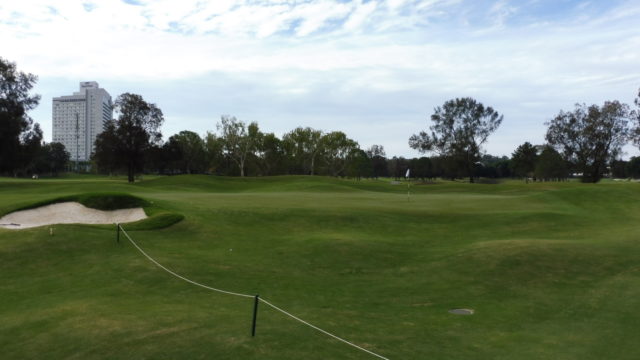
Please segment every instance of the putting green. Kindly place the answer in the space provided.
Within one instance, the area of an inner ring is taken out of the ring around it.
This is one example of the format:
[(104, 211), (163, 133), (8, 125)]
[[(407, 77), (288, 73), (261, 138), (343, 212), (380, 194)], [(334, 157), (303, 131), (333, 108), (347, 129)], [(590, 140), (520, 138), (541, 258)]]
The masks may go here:
[[(162, 228), (123, 226), (146, 252), (171, 270), (203, 284), (246, 294), (256, 294), (322, 328), (391, 359), (638, 359), (636, 302), (640, 292), (640, 256), (637, 225), (640, 215), (639, 183), (553, 183), (525, 184), (515, 181), (492, 185), (445, 182), (413, 186), (410, 202), (403, 187), (384, 181), (357, 181), (318, 177), (222, 178), (204, 176), (152, 177), (132, 186), (121, 180), (98, 177), (28, 180), (0, 179), (0, 214), (52, 198), (102, 191), (133, 194), (165, 213), (184, 214), (184, 220)], [(256, 338), (250, 336), (253, 301), (208, 291), (179, 280), (156, 267), (126, 242), (115, 243), (115, 228), (104, 225), (58, 225), (54, 237), (44, 228), (15, 231), (0, 229), (0, 344), (3, 359), (49, 358), (116, 359), (143, 358), (198, 359), (366, 359), (374, 357), (328, 337), (265, 306), (259, 308)], [(447, 311), (462, 308), (474, 309), (473, 316), (456, 316)]]

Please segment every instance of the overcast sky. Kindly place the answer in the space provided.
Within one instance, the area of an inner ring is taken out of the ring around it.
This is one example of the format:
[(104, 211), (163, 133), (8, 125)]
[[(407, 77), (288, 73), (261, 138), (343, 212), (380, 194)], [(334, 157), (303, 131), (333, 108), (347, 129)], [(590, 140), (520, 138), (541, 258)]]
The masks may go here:
[[(40, 76), (34, 91), (42, 95), (40, 106), (30, 114), (41, 124), (47, 141), (51, 139), (51, 97), (72, 94), (81, 81), (97, 81), (114, 97), (124, 92), (133, 92), (158, 105), (165, 113), (164, 138), (185, 129), (201, 133), (214, 129), (222, 114), (231, 114), (246, 122), (257, 121), (262, 130), (280, 135), (298, 126), (344, 131), (364, 148), (376, 143), (384, 146), (388, 155), (419, 156), (407, 143), (409, 136), (429, 127), (429, 118), (434, 108), (450, 98), (470, 96), (504, 114), (503, 123), (484, 148), (493, 155), (509, 155), (521, 142), (544, 143), (545, 123), (562, 109), (571, 110), (576, 102), (597, 103), (615, 99), (631, 104), (640, 87), (640, 1), (500, 0), (383, 0), (359, 1), (319, 0), (299, 1), (99, 0), (91, 1), (9, 0), (0, 2), (0, 56), (17, 63), (19, 69)], [(639, 152), (628, 146), (629, 156)]]

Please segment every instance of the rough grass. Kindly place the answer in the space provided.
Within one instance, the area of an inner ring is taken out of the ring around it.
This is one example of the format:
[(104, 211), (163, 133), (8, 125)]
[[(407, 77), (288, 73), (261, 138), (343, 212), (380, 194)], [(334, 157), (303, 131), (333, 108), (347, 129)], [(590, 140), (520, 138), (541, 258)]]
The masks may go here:
[[(640, 256), (637, 225), (640, 218), (640, 184), (525, 183), (510, 181), (500, 184), (473, 184), (449, 182), (412, 186), (411, 202), (406, 199), (406, 185), (391, 185), (389, 181), (357, 181), (318, 177), (222, 178), (203, 176), (149, 178), (133, 185), (120, 179), (92, 178), (48, 179), (44, 181), (0, 179), (0, 209), (99, 189), (128, 193), (151, 202), (158, 222), (168, 213), (185, 215), (184, 220), (172, 226), (150, 231), (139, 223), (124, 226), (149, 254), (175, 271), (197, 281), (238, 292), (257, 294), (317, 325), (393, 359), (640, 359), (637, 345), (637, 300), (640, 295)], [(0, 347), (3, 359), (48, 358), (117, 359), (143, 358), (194, 359), (367, 359), (371, 356), (350, 348), (261, 305), (256, 339), (249, 336), (252, 300), (213, 293), (175, 279), (148, 262), (126, 240), (117, 245), (113, 228), (61, 224), (52, 238), (45, 230), (0, 231)], [(473, 308), (476, 314), (462, 317), (447, 313), (450, 308)]]

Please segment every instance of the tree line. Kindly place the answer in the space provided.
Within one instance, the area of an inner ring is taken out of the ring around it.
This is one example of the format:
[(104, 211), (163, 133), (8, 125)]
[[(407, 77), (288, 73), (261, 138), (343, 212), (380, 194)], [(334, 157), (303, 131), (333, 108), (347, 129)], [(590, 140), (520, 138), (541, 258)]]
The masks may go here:
[[(341, 131), (326, 132), (308, 127), (298, 127), (279, 137), (272, 133), (262, 131), (256, 122), (247, 123), (230, 115), (223, 115), (214, 130), (201, 135), (185, 129), (163, 141), (160, 129), (165, 119), (160, 108), (137, 94), (125, 93), (117, 97), (114, 106), (116, 116), (97, 137), (91, 161), (95, 171), (111, 174), (125, 173), (131, 182), (137, 174), (192, 174), (196, 173), (238, 176), (263, 176), (293, 174), (339, 176), (358, 178), (369, 177), (404, 177), (409, 169), (410, 177), (426, 180), (438, 178), (467, 178), (472, 182), (479, 178), (520, 177), (535, 180), (562, 180), (577, 174), (584, 182), (597, 182), (607, 174), (623, 177), (639, 177), (638, 157), (625, 162), (619, 159), (624, 145), (630, 142), (640, 147), (640, 90), (634, 109), (618, 101), (608, 101), (601, 105), (577, 104), (573, 110), (560, 112), (547, 123), (546, 143), (537, 145), (525, 142), (508, 157), (496, 157), (483, 153), (483, 147), (502, 122), (504, 117), (494, 109), (468, 97), (452, 99), (434, 109), (429, 130), (420, 132), (409, 137), (409, 146), (427, 155), (412, 159), (397, 157), (387, 158), (383, 145), (374, 145), (365, 149)], [(40, 97), (29, 93), (38, 77), (17, 71), (15, 64), (0, 58), (0, 174), (22, 176), (34, 173), (57, 173), (64, 170), (69, 162), (69, 154), (61, 143), (43, 143), (41, 128), (26, 113), (38, 105)]]
[(42, 131), (38, 123), (34, 122), (32, 118), (26, 113), (39, 105), (40, 96), (28, 93), (38, 79), (35, 75), (18, 71), (15, 64), (0, 57), (0, 174), (14, 176), (25, 176), (36, 173), (48, 173), (55, 175), (59, 172), (64, 170), (69, 160), (69, 154), (61, 143), (44, 143)]
[(345, 176), (361, 178), (374, 176), (372, 160), (376, 157), (384, 157), (384, 149), (380, 146), (374, 146), (366, 151), (362, 150), (356, 141), (340, 131), (325, 132), (307, 127), (295, 128), (280, 138), (273, 133), (262, 132), (257, 122), (247, 123), (229, 115), (222, 116), (216, 127), (217, 131), (208, 131), (203, 137), (192, 131), (184, 130), (162, 142), (159, 128), (163, 121), (162, 113), (155, 104), (146, 103), (141, 96), (127, 93), (119, 96), (114, 103), (114, 108), (119, 116), (108, 124), (104, 132), (98, 135), (93, 159), (98, 171), (114, 174), (125, 170), (131, 182), (136, 173), (173, 174), (193, 174), (197, 173), (239, 176), (264, 176), (290, 174)]
[[(571, 174), (578, 174), (583, 182), (598, 182), (605, 174), (609, 173), (610, 168), (622, 153), (622, 147), (629, 142), (640, 147), (640, 89), (634, 104), (639, 108), (632, 111), (629, 105), (616, 101), (606, 101), (602, 106), (596, 105), (576, 104), (573, 111), (560, 111), (554, 118), (547, 122), (546, 143), (535, 147), (527, 142), (517, 148), (512, 155), (511, 167), (515, 175), (548, 180), (565, 178)], [(491, 107), (487, 107), (471, 98), (457, 98), (446, 102), (443, 106), (435, 108), (431, 118), (430, 132), (423, 131), (410, 137), (409, 146), (422, 152), (433, 152), (444, 158), (453, 171), (457, 171), (458, 176), (467, 176), (471, 182), (478, 176), (478, 167), (482, 167), (482, 146), (502, 122), (503, 116)]]

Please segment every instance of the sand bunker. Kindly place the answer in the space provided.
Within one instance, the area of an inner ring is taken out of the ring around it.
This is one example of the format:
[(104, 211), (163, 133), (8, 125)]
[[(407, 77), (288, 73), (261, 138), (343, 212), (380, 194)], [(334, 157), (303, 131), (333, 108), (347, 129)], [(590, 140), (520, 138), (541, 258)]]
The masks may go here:
[(10, 229), (22, 229), (54, 224), (107, 224), (132, 222), (148, 218), (142, 208), (123, 209), (110, 211), (106, 211), (89, 208), (77, 202), (63, 202), (32, 209), (14, 212), (0, 218), (0, 227)]
[(474, 314), (474, 310), (472, 309), (450, 309), (448, 312), (452, 314), (461, 315), (472, 315)]

